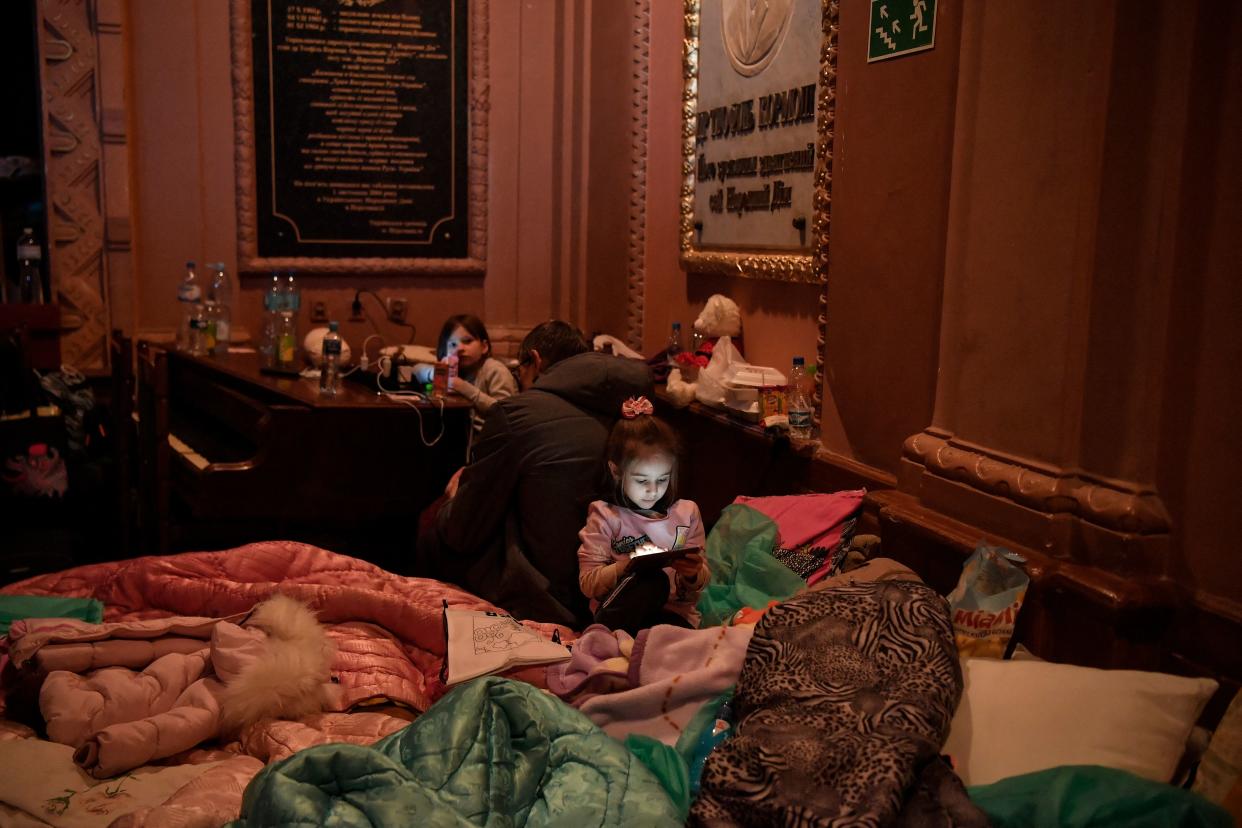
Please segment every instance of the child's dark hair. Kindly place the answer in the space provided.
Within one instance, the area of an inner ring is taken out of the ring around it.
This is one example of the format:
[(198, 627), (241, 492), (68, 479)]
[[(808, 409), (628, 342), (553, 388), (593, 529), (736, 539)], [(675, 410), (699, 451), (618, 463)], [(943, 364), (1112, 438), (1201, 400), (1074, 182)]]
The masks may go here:
[(439, 336), (437, 350), (437, 358), (443, 359), (447, 356), (446, 351), (448, 341), (457, 327), (462, 327), (477, 339), (487, 344), (488, 348), (487, 355), (491, 352), (490, 338), (482, 320), (474, 314), (457, 314), (448, 318), (442, 327)]
[(633, 509), (637, 507), (625, 495), (622, 479), (626, 470), (627, 463), (644, 450), (660, 450), (674, 458), (668, 486), (663, 496), (652, 507), (654, 511), (667, 512), (669, 506), (677, 500), (678, 476), (677, 469), (681, 448), (679, 439), (671, 427), (651, 414), (641, 414), (632, 418), (623, 418), (617, 421), (610, 433), (606, 446), (605, 456), (608, 463), (614, 464), (618, 471), (616, 476), (612, 475), (610, 465), (608, 471), (607, 500), (615, 505)]

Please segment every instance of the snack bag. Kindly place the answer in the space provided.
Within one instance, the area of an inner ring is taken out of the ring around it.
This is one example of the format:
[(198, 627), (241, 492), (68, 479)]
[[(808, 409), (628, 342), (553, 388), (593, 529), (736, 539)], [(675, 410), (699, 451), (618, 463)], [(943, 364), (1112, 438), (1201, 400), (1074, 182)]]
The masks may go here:
[(1013, 632), (1029, 582), (1029, 576), (1013, 562), (1024, 563), (1024, 557), (1003, 548), (990, 546), (981, 541), (965, 564), (959, 582), (948, 598), (959, 656), (1002, 658)]

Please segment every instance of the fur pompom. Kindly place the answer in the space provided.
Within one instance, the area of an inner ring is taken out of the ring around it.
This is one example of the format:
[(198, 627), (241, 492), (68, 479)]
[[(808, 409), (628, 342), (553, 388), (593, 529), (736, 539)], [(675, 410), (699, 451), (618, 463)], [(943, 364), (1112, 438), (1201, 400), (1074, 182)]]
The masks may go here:
[(320, 711), (324, 705), (326, 684), (329, 680), (334, 648), (313, 612), (300, 601), (278, 594), (256, 607), (245, 623), (245, 628), (261, 630), (267, 635), (261, 646), (261, 655), (242, 668), (238, 674), (226, 682), (221, 697), (221, 725), (224, 732), (236, 732), (249, 724), (265, 718), (296, 718)]

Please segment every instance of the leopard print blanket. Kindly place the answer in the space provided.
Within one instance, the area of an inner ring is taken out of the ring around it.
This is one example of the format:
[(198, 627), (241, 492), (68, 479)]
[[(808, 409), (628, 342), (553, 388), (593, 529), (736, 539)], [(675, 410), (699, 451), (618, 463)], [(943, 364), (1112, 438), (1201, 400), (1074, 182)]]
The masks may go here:
[(734, 695), (735, 734), (712, 752), (703, 770), (700, 793), (691, 810), (690, 825), (706, 826), (761, 825), (822, 826), (987, 826), (987, 818), (970, 803), (959, 779), (938, 756), (962, 691), (962, 677), (946, 602), (930, 588), (915, 581), (890, 581), (838, 587), (804, 594), (770, 609), (756, 627)]

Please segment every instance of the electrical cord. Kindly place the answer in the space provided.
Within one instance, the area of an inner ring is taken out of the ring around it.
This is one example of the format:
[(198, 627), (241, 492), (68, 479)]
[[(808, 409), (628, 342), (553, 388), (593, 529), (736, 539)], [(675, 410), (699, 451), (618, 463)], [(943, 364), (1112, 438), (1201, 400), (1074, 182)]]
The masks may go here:
[(370, 363), (370, 359), (367, 353), (366, 348), (372, 339), (379, 339), (381, 343), (381, 352), (386, 343), (384, 337), (377, 333), (366, 336), (360, 349), (360, 355), (357, 365), (364, 370), (368, 370)]
[[(445, 421), (444, 417), (445, 403), (443, 398), (431, 398), (424, 394), (407, 391), (395, 391), (387, 389), (382, 384), (382, 371), (376, 374), (376, 383), (380, 392), (389, 399), (411, 407), (415, 412), (419, 421), (419, 437), (424, 446), (429, 448), (435, 446), (443, 436), (445, 431)], [(440, 427), (436, 437), (429, 442), (425, 434), (425, 426), (420, 407), (416, 400), (421, 400), (438, 403), (438, 408), (440, 419)]]
[[(415, 335), (415, 326), (411, 323), (391, 319), (387, 313), (387, 306), (379, 295), (368, 289), (358, 289), (351, 305), (351, 313), (355, 316), (363, 313), (361, 298), (363, 294), (369, 295), (377, 301), (385, 311), (384, 316), (391, 323), (403, 327), (408, 328), (410, 332), (407, 344), (413, 344)], [(374, 320), (368, 316), (378, 336), (380, 331)]]

